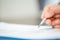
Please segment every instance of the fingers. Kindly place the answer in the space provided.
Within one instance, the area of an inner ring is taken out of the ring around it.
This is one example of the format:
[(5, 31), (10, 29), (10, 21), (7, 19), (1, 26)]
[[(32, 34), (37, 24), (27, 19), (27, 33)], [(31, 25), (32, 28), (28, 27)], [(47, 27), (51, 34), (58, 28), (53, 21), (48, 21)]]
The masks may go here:
[(47, 12), (46, 11), (45, 18), (50, 18), (54, 16), (54, 13), (51, 11)]
[(46, 22), (46, 24), (54, 26), (54, 28), (55, 28), (59, 29), (60, 27), (60, 19), (56, 19), (55, 21), (50, 20), (52, 19), (47, 19)]
[(52, 23), (54, 20), (54, 18), (48, 18), (50, 19), (46, 19), (46, 24), (51, 25), (52, 25)]
[(52, 23), (51, 19), (47, 19), (46, 22), (46, 24), (51, 25), (52, 24), (51, 21)]
[(60, 29), (60, 19), (56, 19), (55, 21), (52, 21), (52, 24), (54, 28)]
[(56, 15), (55, 14), (54, 18), (60, 18), (60, 14)]
[(52, 21), (52, 25), (56, 26), (54, 25), (60, 25), (60, 19), (56, 19)]
[(41, 18), (44, 19), (45, 18), (49, 18), (53, 16), (54, 14), (54, 7), (53, 9), (52, 5), (48, 6), (46, 6), (43, 11)]

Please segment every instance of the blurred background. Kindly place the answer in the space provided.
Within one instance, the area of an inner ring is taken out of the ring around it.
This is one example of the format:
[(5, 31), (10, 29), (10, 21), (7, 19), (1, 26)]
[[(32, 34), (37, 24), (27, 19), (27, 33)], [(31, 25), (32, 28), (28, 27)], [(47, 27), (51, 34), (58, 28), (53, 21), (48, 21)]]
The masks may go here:
[(40, 23), (41, 19), (40, 17), (42, 13), (42, 11), (44, 7), (45, 6), (50, 4), (54, 4), (58, 3), (58, 0), (0, 0), (0, 22), (5, 22), (12, 23), (25, 24), (31, 24), (29, 25), (33, 24), (31, 25), (36, 25)]

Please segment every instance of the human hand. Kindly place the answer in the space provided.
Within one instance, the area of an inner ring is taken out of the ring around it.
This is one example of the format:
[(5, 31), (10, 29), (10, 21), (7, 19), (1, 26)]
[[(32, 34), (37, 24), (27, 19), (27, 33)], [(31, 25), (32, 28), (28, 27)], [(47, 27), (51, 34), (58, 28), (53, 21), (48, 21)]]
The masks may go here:
[(46, 20), (46, 24), (51, 25), (55, 28), (60, 28), (60, 5), (49, 5), (44, 8), (41, 18), (43, 18), (41, 19), (48, 18)]

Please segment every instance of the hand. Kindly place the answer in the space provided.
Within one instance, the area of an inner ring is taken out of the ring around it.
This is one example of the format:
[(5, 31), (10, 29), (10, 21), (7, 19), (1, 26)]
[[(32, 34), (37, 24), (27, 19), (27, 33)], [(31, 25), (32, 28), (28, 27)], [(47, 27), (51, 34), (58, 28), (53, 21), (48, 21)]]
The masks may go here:
[(51, 25), (55, 28), (60, 28), (60, 5), (49, 5), (44, 8), (41, 18), (43, 18), (41, 19), (48, 18), (46, 20), (46, 24)]

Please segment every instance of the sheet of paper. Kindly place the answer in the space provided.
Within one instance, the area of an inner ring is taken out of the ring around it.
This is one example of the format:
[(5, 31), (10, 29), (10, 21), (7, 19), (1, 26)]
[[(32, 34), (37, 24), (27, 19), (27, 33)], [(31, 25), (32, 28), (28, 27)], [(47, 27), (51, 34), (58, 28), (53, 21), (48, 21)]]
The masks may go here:
[[(20, 38), (31, 38), (36, 39), (41, 38), (39, 39), (46, 38), (56, 38), (54, 37), (60, 38), (60, 29), (43, 29), (43, 30), (38, 28), (38, 25), (29, 25), (17, 24), (5, 23), (1, 22), (0, 25), (0, 36), (7, 36)], [(44, 27), (49, 27), (47, 26), (41, 26), (41, 28)]]

